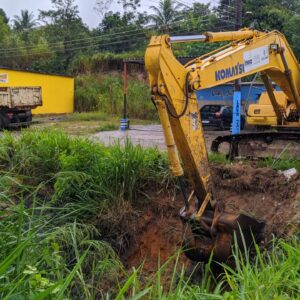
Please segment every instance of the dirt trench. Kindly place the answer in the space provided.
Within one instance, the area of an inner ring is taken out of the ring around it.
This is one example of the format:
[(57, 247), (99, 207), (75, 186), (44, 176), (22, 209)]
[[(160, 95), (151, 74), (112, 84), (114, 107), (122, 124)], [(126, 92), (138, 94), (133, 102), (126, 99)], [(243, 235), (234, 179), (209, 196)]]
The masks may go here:
[[(279, 237), (287, 238), (299, 229), (300, 215), (300, 180), (298, 176), (288, 181), (285, 177), (274, 170), (247, 165), (234, 164), (226, 166), (222, 165), (212, 165), (212, 169), (215, 189), (215, 194), (218, 200), (226, 205), (226, 211), (235, 213), (244, 212), (266, 221), (266, 240), (270, 237), (272, 233)], [(139, 266), (143, 263), (143, 274), (152, 274), (157, 271), (158, 263), (160, 260), (160, 265), (173, 255), (174, 255), (181, 245), (184, 226), (179, 218), (178, 213), (182, 205), (182, 201), (180, 196), (174, 198), (168, 197), (164, 197), (153, 201), (147, 211), (143, 212), (136, 225), (137, 230), (134, 236), (134, 242), (130, 245), (128, 250), (123, 257), (123, 262), (128, 269)], [(179, 269), (182, 264), (188, 265), (189, 261), (181, 254), (179, 261)], [(170, 266), (170, 273), (173, 267)]]

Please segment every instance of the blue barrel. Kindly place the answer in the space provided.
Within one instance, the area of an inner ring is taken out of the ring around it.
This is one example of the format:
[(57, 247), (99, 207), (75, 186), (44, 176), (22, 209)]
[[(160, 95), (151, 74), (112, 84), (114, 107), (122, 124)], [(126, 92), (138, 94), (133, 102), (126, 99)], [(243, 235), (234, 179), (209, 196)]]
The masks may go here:
[(129, 129), (129, 120), (127, 119), (121, 119), (120, 124), (120, 129), (121, 131), (125, 131)]

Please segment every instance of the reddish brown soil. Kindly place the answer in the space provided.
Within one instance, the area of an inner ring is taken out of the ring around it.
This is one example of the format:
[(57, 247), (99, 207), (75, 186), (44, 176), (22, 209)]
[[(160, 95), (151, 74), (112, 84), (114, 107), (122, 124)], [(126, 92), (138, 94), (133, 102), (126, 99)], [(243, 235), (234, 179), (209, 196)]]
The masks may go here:
[[(265, 220), (267, 224), (266, 229), (266, 237), (270, 236), (270, 233), (280, 236), (287, 236), (293, 234), (299, 227), (300, 214), (299, 203), (300, 180), (297, 177), (287, 181), (284, 176), (273, 170), (265, 168), (256, 168), (249, 165), (245, 165), (233, 164), (235, 165), (222, 166), (218, 165), (212, 166), (216, 199), (226, 204), (226, 211), (235, 213), (244, 212)], [(170, 197), (164, 197), (153, 202), (142, 215), (137, 222), (134, 240), (123, 258), (124, 263), (128, 268), (140, 266), (143, 262), (143, 271), (147, 274), (151, 274), (157, 270), (159, 258), (161, 264), (174, 254), (180, 248), (182, 239), (183, 229), (182, 223), (178, 216), (179, 209), (183, 205), (179, 196), (175, 200)], [(182, 255), (180, 259), (180, 263), (187, 263), (187, 259)]]
[[(181, 246), (182, 239), (183, 225), (178, 215), (179, 210), (182, 204), (178, 199), (173, 199), (170, 197), (164, 197), (158, 201), (159, 200), (154, 200), (148, 211), (146, 211), (138, 221), (138, 225), (139, 229), (135, 238), (134, 246), (129, 249), (123, 259), (124, 263), (127, 268), (137, 267), (143, 264), (143, 273), (149, 275), (153, 273), (158, 269), (158, 265), (161, 265), (171, 257), (176, 255)], [(184, 263), (188, 260), (184, 256), (180, 256), (180, 264)], [(172, 266), (170, 265), (170, 270), (172, 270)]]

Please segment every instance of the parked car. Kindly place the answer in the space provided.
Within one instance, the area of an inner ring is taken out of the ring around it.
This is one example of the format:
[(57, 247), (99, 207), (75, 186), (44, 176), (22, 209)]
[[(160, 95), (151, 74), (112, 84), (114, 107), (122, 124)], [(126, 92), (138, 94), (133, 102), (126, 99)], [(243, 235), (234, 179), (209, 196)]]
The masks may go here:
[[(201, 117), (203, 126), (208, 126), (215, 127), (221, 130), (230, 129), (232, 121), (233, 110), (232, 106), (220, 105), (204, 105), (200, 110)], [(241, 129), (244, 129), (245, 123), (245, 116), (241, 114)]]

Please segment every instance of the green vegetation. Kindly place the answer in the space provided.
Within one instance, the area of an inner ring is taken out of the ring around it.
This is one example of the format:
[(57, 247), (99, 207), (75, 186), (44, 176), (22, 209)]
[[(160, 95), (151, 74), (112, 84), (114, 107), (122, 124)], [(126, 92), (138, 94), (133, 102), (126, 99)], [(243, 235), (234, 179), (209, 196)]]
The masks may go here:
[[(78, 136), (87, 136), (102, 131), (106, 131), (117, 130), (120, 126), (120, 115), (109, 115), (100, 111), (89, 112), (75, 113), (66, 115), (56, 116), (34, 116), (34, 122), (31, 126), (32, 129), (39, 130), (49, 129), (56, 130), (63, 132), (67, 134)], [(130, 118), (130, 125), (143, 125), (152, 124), (156, 122), (155, 120), (144, 120)]]
[[(298, 299), (299, 295), (300, 275), (299, 273), (300, 265), (299, 257), (300, 253), (300, 246), (299, 239), (295, 238), (289, 242), (279, 241), (273, 243), (268, 252), (262, 252), (256, 245), (256, 258), (251, 260), (249, 254), (243, 254), (235, 248), (233, 258), (236, 268), (234, 269), (224, 264), (224, 274), (216, 282), (211, 276), (208, 265), (204, 270), (202, 280), (198, 277), (199, 282), (192, 284), (193, 273), (190, 277), (185, 275), (185, 270), (178, 267), (177, 257), (173, 257), (162, 266), (144, 288), (139, 280), (139, 272), (135, 271), (129, 278), (121, 291), (123, 296), (126, 292), (136, 299), (146, 295), (146, 299), (184, 299), (188, 300), (193, 299), (223, 299), (227, 300), (236, 299), (243, 299), (247, 300), (258, 299)], [(169, 287), (165, 287), (162, 281), (162, 278), (167, 266), (173, 260), (175, 260), (175, 266)]]
[[(141, 0), (123, 0), (119, 1), (123, 8), (123, 13), (112, 11), (112, 1), (95, 1), (96, 7), (99, 14), (99, 25), (92, 29), (86, 26), (80, 16), (75, 0), (52, 0), (52, 10), (40, 10), (38, 17), (27, 10), (20, 11), (10, 22), (4, 10), (0, 10), (0, 40), (2, 64), (3, 65), (49, 72), (76, 74), (86, 71), (85, 66), (92, 65), (97, 66), (93, 61), (102, 61), (99, 68), (91, 68), (98, 72), (103, 70), (103, 66), (113, 67), (114, 63), (108, 63), (113, 59), (121, 59), (125, 57), (142, 57), (150, 36), (165, 33), (176, 35), (189, 33), (194, 34), (207, 31), (234, 30), (235, 24), (235, 0), (223, 0), (210, 5), (196, 1), (189, 5), (182, 2), (174, 3), (169, 0), (161, 0), (151, 6), (147, 12), (141, 8)], [(243, 12), (252, 12), (252, 17), (243, 16), (243, 26), (250, 26), (260, 30), (279, 30), (286, 35), (298, 56), (300, 55), (299, 48), (299, 26), (297, 26), (299, 20), (300, 4), (299, 0), (269, 0), (257, 2), (256, 0), (244, 0), (243, 5)], [(211, 44), (193, 44), (189, 45), (179, 45), (177, 53), (181, 55), (200, 55), (213, 49), (217, 45)]]
[[(129, 271), (125, 270), (119, 258), (119, 254), (124, 253), (134, 231), (136, 212), (150, 204), (151, 192), (175, 186), (168, 169), (167, 157), (154, 149), (142, 149), (127, 143), (123, 148), (118, 145), (106, 147), (84, 139), (71, 138), (61, 133), (47, 130), (36, 132), (25, 131), (16, 139), (8, 132), (0, 137), (0, 185), (1, 189), (0, 198), (1, 213), (0, 224), (0, 299), (64, 299), (68, 298), (95, 299), (121, 299), (125, 298), (142, 299), (292, 299), (298, 298), (300, 282), (299, 269), (300, 242), (297, 237), (289, 241), (275, 241), (265, 252), (256, 247), (256, 258), (250, 258), (249, 254), (242, 254), (235, 248), (233, 258), (236, 268), (224, 265), (224, 274), (217, 279), (212, 278), (207, 264), (201, 281), (196, 275), (188, 276), (185, 270), (180, 267), (177, 254), (160, 267), (155, 275), (145, 278), (142, 272), (142, 267)], [(165, 274), (170, 274), (170, 265), (173, 270), (169, 281), (163, 280)]]
[(221, 164), (227, 164), (231, 162), (225, 157), (227, 156), (221, 153), (210, 152), (208, 155), (209, 161), (214, 163)]
[(167, 185), (170, 180), (166, 159), (155, 149), (143, 150), (128, 143), (123, 148), (118, 145), (108, 148), (83, 139), (73, 139), (61, 133), (48, 131), (25, 132), (17, 139), (7, 133), (1, 136), (0, 151), (1, 188), (0, 203), (2, 209), (0, 223), (1, 240), (0, 249), (0, 297), (10, 299), (21, 297), (32, 299), (44, 299), (46, 295), (51, 295), (52, 299), (79, 298), (92, 299), (101, 296), (111, 288), (112, 295), (118, 288), (115, 282), (121, 282), (126, 274), (116, 254), (125, 250), (133, 230), (129, 221), (134, 217), (134, 207), (145, 206), (149, 201), (145, 191), (153, 189), (158, 190)]
[[(260, 167), (266, 167), (271, 168), (275, 170), (282, 170), (282, 171), (294, 168), (299, 172), (300, 172), (300, 160), (296, 158), (290, 158), (283, 156), (284, 157), (275, 158), (271, 157), (267, 157), (258, 161), (257, 165)], [(214, 153), (210, 152), (208, 156), (209, 157), (209, 161), (214, 163), (221, 164), (226, 164), (231, 163), (226, 157), (224, 154), (220, 153)]]
[(265, 159), (260, 161), (259, 164), (260, 166), (274, 168), (272, 169), (279, 170), (287, 170), (292, 168), (296, 168), (299, 173), (300, 171), (300, 160), (296, 158), (287, 158), (283, 157), (278, 159), (270, 157), (268, 157)]
[[(121, 75), (104, 75), (100, 76), (90, 75), (81, 75), (76, 78), (75, 101), (75, 107), (77, 111), (82, 111), (99, 110), (104, 113), (121, 116), (123, 111), (123, 80)], [(127, 96), (129, 104), (127, 114), (132, 118), (148, 119), (152, 120), (157, 118), (157, 114), (154, 106), (150, 100), (150, 93), (148, 85), (140, 81), (129, 78), (128, 83)]]

